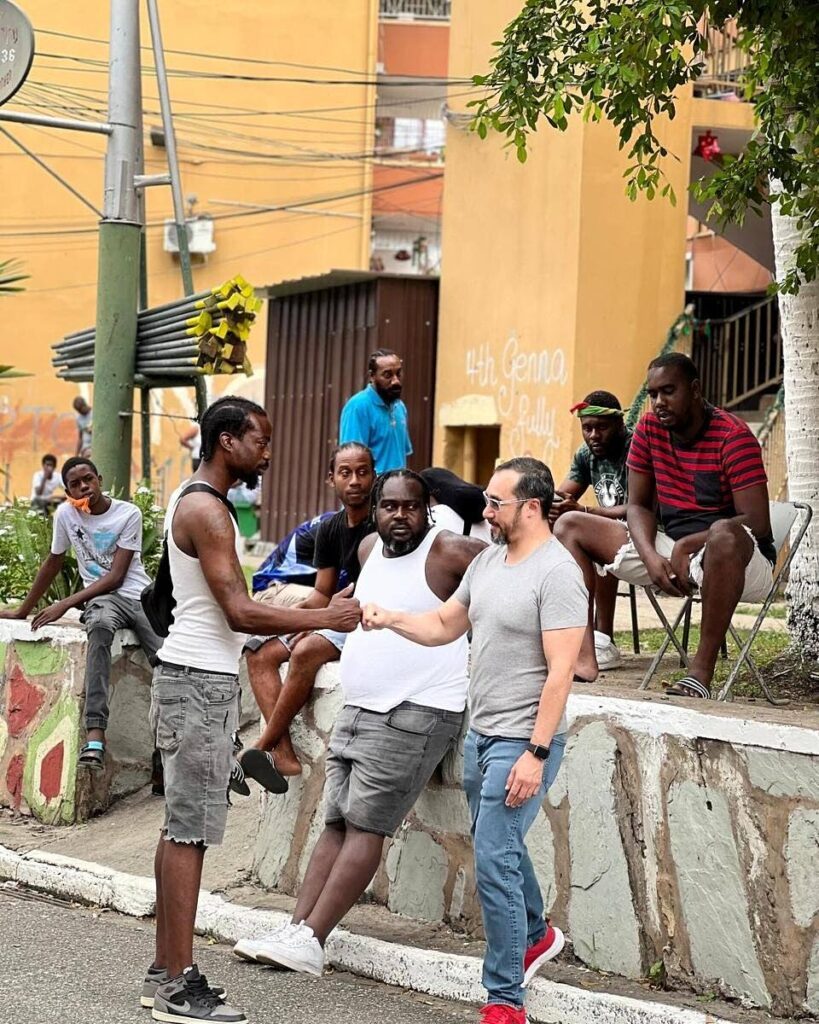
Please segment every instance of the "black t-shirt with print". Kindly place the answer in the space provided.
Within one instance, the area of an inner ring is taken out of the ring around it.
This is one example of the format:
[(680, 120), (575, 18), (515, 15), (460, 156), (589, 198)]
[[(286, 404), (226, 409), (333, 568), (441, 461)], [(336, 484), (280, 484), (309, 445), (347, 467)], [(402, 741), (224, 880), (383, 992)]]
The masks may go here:
[(321, 523), (317, 534), (313, 564), (316, 569), (335, 568), (338, 572), (337, 590), (343, 589), (348, 585), (357, 581), (360, 573), (360, 567), (358, 559), (358, 548), (361, 542), (373, 529), (369, 517), (357, 526), (351, 527), (347, 525), (346, 510), (342, 509), (337, 514)]

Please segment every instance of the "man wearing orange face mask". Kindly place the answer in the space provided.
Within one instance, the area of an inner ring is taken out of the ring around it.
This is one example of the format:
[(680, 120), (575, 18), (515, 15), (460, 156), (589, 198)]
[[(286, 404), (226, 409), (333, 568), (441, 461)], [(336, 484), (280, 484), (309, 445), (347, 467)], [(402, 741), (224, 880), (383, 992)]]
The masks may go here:
[(55, 512), (51, 552), (41, 567), (28, 594), (17, 609), (0, 613), (0, 618), (25, 619), (35, 608), (61, 570), (66, 552), (73, 547), (83, 584), (82, 590), (39, 611), (31, 622), (32, 631), (58, 620), (71, 608), (84, 606), (81, 619), (88, 634), (85, 688), (85, 720), (87, 738), (79, 757), (79, 764), (90, 769), (104, 768), (105, 732), (108, 722), (108, 698), (112, 642), (116, 630), (128, 628), (135, 632), (152, 666), (161, 641), (152, 630), (140, 603), (141, 592), (150, 582), (141, 562), (142, 536), (142, 514), (134, 504), (102, 494), (102, 479), (93, 463), (83, 456), (67, 459), (61, 472), (68, 500)]

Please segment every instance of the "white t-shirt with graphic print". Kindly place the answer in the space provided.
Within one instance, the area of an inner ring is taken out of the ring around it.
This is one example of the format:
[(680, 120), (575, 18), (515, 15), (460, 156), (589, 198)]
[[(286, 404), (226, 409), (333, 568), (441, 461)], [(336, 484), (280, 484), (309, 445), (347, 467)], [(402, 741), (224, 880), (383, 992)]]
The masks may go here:
[(81, 577), (86, 588), (111, 570), (117, 548), (135, 551), (124, 580), (116, 592), (122, 596), (138, 600), (142, 591), (150, 581), (142, 565), (142, 516), (140, 510), (130, 502), (113, 499), (107, 511), (99, 515), (82, 513), (68, 503), (62, 504), (55, 513), (51, 550), (52, 554), (62, 554), (70, 548), (74, 549)]

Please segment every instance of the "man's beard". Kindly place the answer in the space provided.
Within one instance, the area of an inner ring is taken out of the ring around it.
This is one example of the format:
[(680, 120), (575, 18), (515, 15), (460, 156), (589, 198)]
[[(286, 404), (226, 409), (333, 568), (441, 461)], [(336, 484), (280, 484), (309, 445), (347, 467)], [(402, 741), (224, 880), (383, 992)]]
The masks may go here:
[(379, 388), (376, 384), (376, 390), (378, 394), (388, 406), (398, 400), (401, 396), (401, 392), (396, 393), (392, 393), (386, 390)]
[(253, 470), (239, 476), (239, 480), (250, 490), (255, 490), (259, 484), (260, 474), (257, 470)]
[(414, 535), (405, 540), (397, 540), (388, 536), (381, 538), (384, 546), (391, 554), (397, 557), (407, 555), (419, 547), (423, 540), (427, 531), (418, 536)]
[(517, 526), (520, 520), (521, 514), (521, 506), (519, 505), (508, 528), (503, 528), (496, 525), (496, 532), (491, 532), (491, 538), (493, 543), (499, 546), (504, 546), (509, 544), (509, 532)]

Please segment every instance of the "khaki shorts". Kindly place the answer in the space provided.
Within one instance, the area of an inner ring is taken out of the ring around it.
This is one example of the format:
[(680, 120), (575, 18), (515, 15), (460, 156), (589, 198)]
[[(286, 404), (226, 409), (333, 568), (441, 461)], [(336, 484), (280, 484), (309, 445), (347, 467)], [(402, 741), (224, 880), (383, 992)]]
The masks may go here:
[[(304, 600), (313, 592), (314, 588), (294, 583), (274, 583), (268, 588), (253, 595), (253, 600), (263, 604), (270, 604), (281, 607), (292, 607)], [(244, 652), (256, 652), (268, 641), (272, 639), (280, 639), (289, 650), (289, 646), (284, 638), (267, 635), (252, 635), (248, 639), (243, 649)]]
[(271, 604), (284, 607), (291, 607), (306, 599), (313, 592), (313, 587), (294, 583), (274, 583), (268, 588), (253, 595), (253, 600), (265, 604)]
[[(647, 587), (653, 585), (650, 576), (623, 524), (627, 541), (618, 550), (612, 563), (604, 566), (596, 565), (599, 575), (612, 574), (617, 578), (635, 586)], [(761, 553), (751, 530), (746, 526), (744, 528), (754, 543), (753, 555), (745, 570), (745, 585), (740, 600), (747, 602), (762, 602), (769, 594), (773, 580), (773, 566)], [(691, 556), (689, 568), (690, 581), (698, 587), (702, 587), (703, 573), (703, 560), (707, 545)], [(655, 539), (655, 551), (664, 558), (671, 558), (675, 541), (666, 534), (658, 532)]]

